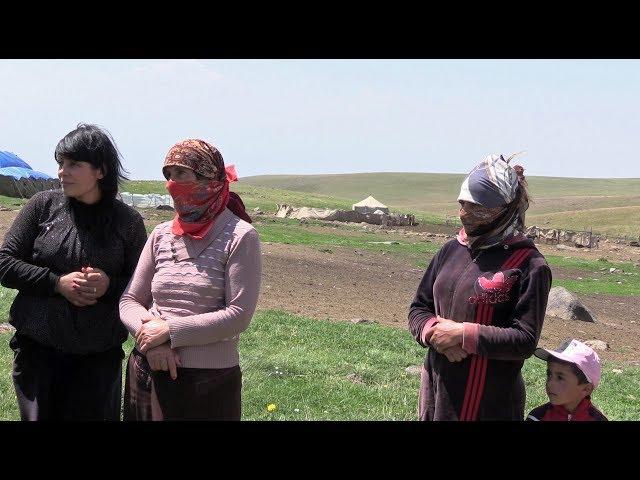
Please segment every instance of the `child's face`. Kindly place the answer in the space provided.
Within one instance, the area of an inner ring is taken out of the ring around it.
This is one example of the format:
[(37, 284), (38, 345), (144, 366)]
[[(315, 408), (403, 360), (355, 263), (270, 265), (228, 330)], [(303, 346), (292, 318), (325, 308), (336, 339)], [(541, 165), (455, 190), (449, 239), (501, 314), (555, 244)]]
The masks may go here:
[(572, 366), (549, 361), (547, 365), (547, 374), (546, 391), (552, 404), (565, 406), (569, 411), (573, 411), (577, 406), (581, 400), (590, 394), (592, 389), (590, 383), (578, 384), (578, 378), (573, 371)]

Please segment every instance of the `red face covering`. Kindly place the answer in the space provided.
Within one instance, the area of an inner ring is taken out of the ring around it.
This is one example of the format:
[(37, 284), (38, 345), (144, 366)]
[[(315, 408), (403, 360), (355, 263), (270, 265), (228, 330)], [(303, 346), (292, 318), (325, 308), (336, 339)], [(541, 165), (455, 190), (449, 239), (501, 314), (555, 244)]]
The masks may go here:
[(229, 179), (222, 181), (210, 180), (205, 183), (201, 182), (194, 182), (180, 183), (170, 180), (166, 183), (166, 187), (173, 199), (176, 212), (172, 228), (173, 233), (177, 235), (188, 235), (195, 239), (201, 239), (208, 233), (218, 215), (226, 208), (229, 200)]
[(229, 182), (237, 181), (238, 177), (234, 165), (225, 166), (222, 156), (216, 148), (203, 140), (195, 139), (188, 139), (174, 145), (167, 154), (163, 168), (174, 165), (187, 168), (207, 179), (202, 181), (183, 183), (168, 181), (166, 187), (173, 198), (176, 212), (172, 228), (173, 233), (177, 235), (188, 235), (196, 239), (201, 239), (207, 234), (217, 217), (227, 208), (240, 218), (250, 223), (252, 219), (247, 215), (243, 202), (237, 194), (229, 191)]

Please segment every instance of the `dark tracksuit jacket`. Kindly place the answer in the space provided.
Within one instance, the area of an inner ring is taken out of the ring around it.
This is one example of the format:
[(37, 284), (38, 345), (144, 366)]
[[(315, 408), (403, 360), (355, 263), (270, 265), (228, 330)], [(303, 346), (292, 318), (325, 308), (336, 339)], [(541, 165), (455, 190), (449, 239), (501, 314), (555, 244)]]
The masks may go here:
[(596, 408), (591, 402), (590, 397), (585, 397), (578, 405), (574, 412), (569, 412), (564, 406), (547, 403), (532, 410), (527, 417), (526, 421), (608, 421), (605, 415)]
[(436, 315), (465, 324), (463, 348), (470, 353), (462, 362), (452, 362), (433, 348), (428, 348), (422, 377), (420, 418), (424, 420), (524, 420), (525, 392), (521, 371), (525, 359), (532, 355), (537, 345), (542, 328), (552, 276), (545, 259), (530, 240), (522, 238), (510, 244), (494, 246), (485, 250), (472, 251), (456, 239), (447, 242), (432, 259), (419, 286), (409, 311), (409, 327), (415, 339), (424, 347), (428, 347), (422, 336), (423, 328), (434, 323)]

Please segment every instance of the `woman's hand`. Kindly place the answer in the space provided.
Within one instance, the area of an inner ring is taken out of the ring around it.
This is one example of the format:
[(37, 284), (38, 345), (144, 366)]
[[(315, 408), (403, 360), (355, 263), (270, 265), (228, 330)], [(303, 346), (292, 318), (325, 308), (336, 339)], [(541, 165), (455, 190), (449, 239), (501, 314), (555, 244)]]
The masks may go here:
[(76, 278), (74, 281), (75, 288), (85, 299), (96, 299), (102, 297), (106, 292), (110, 284), (110, 280), (107, 274), (101, 269), (93, 267), (83, 267), (81, 271), (82, 277)]
[(466, 358), (469, 354), (459, 345), (455, 345), (457, 346), (450, 347), (446, 349), (442, 352), (447, 358), (451, 362), (459, 362)]
[(425, 335), (425, 339), (434, 346), (439, 353), (443, 353), (447, 349), (462, 344), (463, 338), (463, 332), (464, 328), (462, 323), (440, 317), (437, 317), (439, 322), (429, 329)]
[(160, 318), (150, 315), (141, 319), (143, 324), (136, 333), (135, 338), (141, 352), (145, 353), (150, 349), (165, 343), (170, 339), (168, 323)]
[(82, 293), (78, 288), (76, 284), (77, 281), (82, 281), (85, 275), (81, 272), (73, 272), (60, 277), (57, 285), (56, 286), (56, 291), (66, 298), (69, 302), (78, 307), (82, 307), (95, 304), (97, 301), (93, 295), (87, 295)]
[(161, 370), (164, 371), (169, 371), (170, 376), (174, 381), (177, 377), (177, 367), (181, 367), (181, 362), (178, 353), (172, 349), (170, 347), (168, 343), (163, 344), (149, 349), (146, 355), (147, 360), (152, 370), (157, 371)]

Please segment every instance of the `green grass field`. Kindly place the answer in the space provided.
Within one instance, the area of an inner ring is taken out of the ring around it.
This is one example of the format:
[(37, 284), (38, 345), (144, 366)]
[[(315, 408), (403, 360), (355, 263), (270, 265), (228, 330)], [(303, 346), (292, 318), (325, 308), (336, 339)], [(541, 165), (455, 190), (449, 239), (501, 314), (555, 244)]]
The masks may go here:
[[(458, 206), (456, 200), (464, 174), (398, 173), (361, 173), (357, 174), (316, 175), (279, 175), (246, 177), (231, 185), (232, 189), (240, 194), (248, 209), (260, 208), (264, 211), (275, 212), (277, 203), (286, 203), (296, 207), (307, 206), (321, 208), (350, 209), (352, 204), (364, 198), (370, 194), (389, 206), (392, 211), (403, 213), (413, 213), (421, 223), (442, 224), (449, 218), (456, 218)], [(636, 237), (640, 236), (640, 179), (588, 179), (545, 177), (528, 177), (530, 194), (533, 198), (527, 217), (527, 224), (548, 228), (559, 228), (579, 231), (592, 229), (595, 233)], [(133, 193), (166, 193), (165, 182), (136, 180), (125, 182), (121, 190)], [(26, 200), (0, 196), (0, 205), (12, 208), (24, 204)]]
[[(382, 197), (387, 197), (390, 204), (400, 204), (415, 203), (415, 198), (421, 197), (430, 202), (447, 202), (458, 193), (465, 174), (409, 173), (397, 173), (367, 173), (320, 175), (271, 175), (244, 177), (240, 182), (252, 185), (349, 198), (363, 198), (370, 194)], [(640, 190), (640, 179), (589, 179), (550, 177), (528, 177), (529, 188), (534, 198), (580, 196), (620, 196), (637, 195)]]
[(4, 286), (0, 286), (0, 323), (8, 321), (9, 310), (14, 299), (17, 293), (17, 290), (5, 288)]
[[(232, 190), (240, 193), (249, 210), (258, 207), (265, 211), (276, 211), (276, 203), (287, 203), (295, 207), (308, 206), (313, 207), (350, 209), (352, 204), (370, 195), (388, 205), (392, 211), (415, 214), (421, 223), (442, 224), (447, 218), (456, 217), (458, 206), (456, 200), (464, 175), (457, 174), (401, 173), (362, 173), (357, 174), (315, 175), (281, 175), (245, 177), (232, 185)], [(548, 228), (559, 228), (579, 231), (591, 229), (594, 233), (640, 237), (640, 179), (588, 179), (545, 177), (528, 177), (530, 194), (533, 198), (527, 217), (527, 224)], [(126, 183), (122, 190), (134, 193), (166, 193), (163, 181), (133, 181)]]
[(375, 233), (346, 235), (338, 230), (331, 230), (326, 233), (311, 231), (301, 226), (290, 225), (276, 221), (257, 224), (255, 226), (260, 235), (261, 241), (266, 242), (312, 246), (317, 248), (340, 247), (373, 251), (382, 251), (386, 253), (399, 256), (409, 261), (415, 266), (426, 266), (427, 259), (431, 257), (441, 246), (426, 240), (418, 240), (414, 239), (398, 241), (392, 240), (387, 236)]
[(0, 205), (4, 207), (12, 209), (17, 209), (26, 203), (28, 199), (17, 198), (0, 195)]
[(603, 208), (593, 208), (575, 211), (562, 211), (544, 214), (536, 214), (534, 208), (527, 218), (527, 224), (532, 225), (537, 225), (543, 228), (560, 228), (577, 231), (593, 230), (593, 232), (610, 236), (629, 236), (637, 241), (640, 234), (640, 205)]
[[(544, 177), (528, 177), (529, 191), (533, 198), (527, 218), (527, 225), (537, 225), (544, 228), (559, 228), (577, 230), (591, 229), (598, 234), (640, 236), (640, 179), (587, 179)], [(414, 213), (418, 216), (426, 214), (433, 216), (438, 224), (445, 216), (457, 216), (456, 200), (464, 175), (455, 174), (403, 173), (368, 173), (366, 174), (318, 175), (295, 176), (290, 175), (256, 176), (243, 178), (241, 183), (260, 187), (275, 188), (358, 201), (371, 194), (380, 201), (399, 211)], [(422, 220), (431, 223), (428, 216)]]
[[(337, 247), (374, 251), (381, 251), (405, 260), (415, 267), (426, 268), (432, 256), (440, 248), (440, 244), (430, 242), (419, 237), (410, 237), (399, 240), (397, 244), (373, 243), (393, 241), (389, 237), (371, 232), (366, 234), (349, 231), (345, 232), (339, 229), (322, 232), (312, 231), (301, 225), (298, 220), (282, 219), (270, 219), (270, 221), (260, 221), (255, 226), (263, 242), (304, 245), (322, 249)], [(545, 257), (551, 267), (560, 267), (576, 275), (574, 279), (553, 279), (553, 286), (562, 286), (576, 293), (589, 294), (593, 293), (628, 296), (640, 295), (640, 269), (630, 262), (616, 262), (578, 259), (552, 255)], [(610, 268), (621, 269), (622, 273), (609, 273)]]
[[(425, 352), (413, 339), (408, 331), (380, 325), (317, 321), (276, 311), (261, 311), (256, 314), (250, 327), (241, 337), (240, 348), (243, 373), (243, 420), (416, 420), (419, 377), (405, 372), (407, 366), (422, 364)], [(640, 368), (606, 363), (604, 367), (602, 382), (594, 397), (594, 403), (612, 420), (640, 420)], [(0, 420), (15, 420), (19, 418), (10, 374), (12, 353), (8, 346), (9, 334), (0, 334)], [(523, 373), (527, 390), (526, 412), (547, 400), (544, 391), (545, 363), (532, 357), (526, 361)], [(133, 346), (130, 339), (125, 345), (127, 354)], [(268, 411), (267, 405), (275, 405), (275, 411)], [(613, 373), (614, 368), (621, 369), (623, 373)]]
[[(551, 267), (560, 267), (574, 274), (574, 278), (553, 279), (553, 286), (561, 286), (570, 291), (581, 294), (601, 294), (631, 296), (640, 296), (640, 269), (630, 262), (612, 262), (604, 260), (590, 260), (550, 255), (546, 255), (546, 260)], [(623, 271), (620, 273), (608, 273), (611, 267)]]

